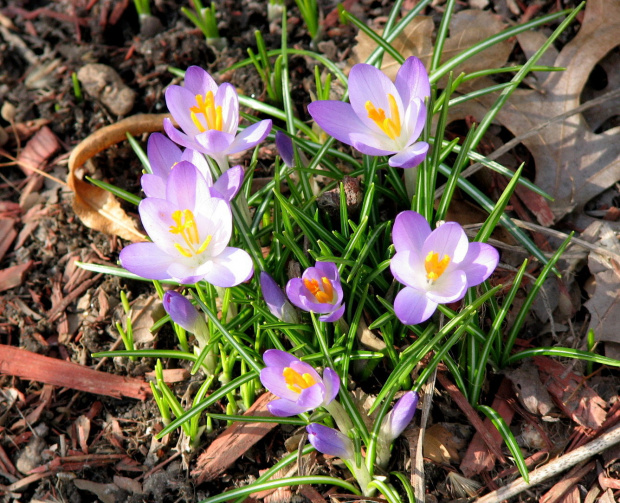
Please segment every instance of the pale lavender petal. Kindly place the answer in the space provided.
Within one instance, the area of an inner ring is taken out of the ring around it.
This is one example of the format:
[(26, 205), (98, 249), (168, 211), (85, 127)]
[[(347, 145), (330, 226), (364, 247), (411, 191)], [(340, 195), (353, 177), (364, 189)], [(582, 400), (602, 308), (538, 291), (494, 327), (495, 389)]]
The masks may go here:
[(305, 428), (308, 434), (308, 440), (313, 447), (321, 453), (338, 457), (342, 459), (350, 460), (355, 458), (353, 442), (347, 436), (336, 430), (317, 423), (312, 423)]
[(339, 276), (338, 269), (335, 263), (329, 262), (317, 261), (314, 267), (315, 271), (321, 276), (319, 277), (325, 277), (332, 282), (339, 281)]
[(349, 135), (351, 147), (352, 146), (363, 154), (374, 156), (390, 155), (394, 153), (398, 150), (395, 142), (386, 135), (382, 135), (374, 132), (370, 132), (366, 133), (352, 133)]
[(413, 99), (410, 103), (405, 114), (405, 123), (409, 132), (408, 139), (407, 137), (406, 145), (410, 145), (417, 140), (426, 124), (427, 114), (426, 106), (418, 99)]
[(329, 135), (346, 144), (351, 145), (352, 141), (350, 135), (353, 133), (362, 133), (367, 134), (372, 133), (372, 130), (366, 126), (353, 110), (350, 104), (331, 100), (323, 100), (310, 103), (307, 108), (309, 113), (318, 125)]
[(171, 170), (168, 179), (166, 189), (166, 199), (178, 209), (189, 209), (193, 211), (198, 202), (202, 202), (205, 192), (208, 194), (206, 183), (194, 165), (186, 161), (181, 161)]
[(187, 161), (194, 165), (198, 170), (204, 178), (206, 182), (209, 187), (213, 186), (213, 180), (210, 168), (204, 154), (192, 148), (187, 148), (181, 156), (181, 160)]
[(429, 300), (442, 304), (454, 302), (463, 298), (467, 290), (467, 279), (465, 273), (459, 269), (447, 271), (439, 277), (427, 291), (427, 296)]
[(394, 302), (394, 310), (397, 317), (403, 324), (412, 325), (418, 324), (428, 320), (435, 311), (438, 304), (427, 298), (426, 293), (409, 287), (404, 287), (397, 295)]
[(336, 321), (342, 317), (344, 313), (345, 309), (345, 304), (343, 303), (340, 307), (331, 313), (319, 317), (319, 320), (323, 322), (332, 322)]
[(237, 165), (230, 168), (220, 176), (213, 186), (212, 194), (214, 190), (217, 194), (216, 196), (229, 202), (237, 195), (243, 183), (244, 175), (244, 169), (242, 165)]
[(186, 70), (184, 82), (184, 87), (195, 95), (206, 95), (208, 91), (212, 91), (215, 94), (218, 88), (217, 84), (210, 74), (200, 67), (198, 66), (191, 66)]
[(286, 284), (286, 294), (292, 304), (303, 310), (323, 314), (329, 314), (333, 312), (335, 308), (333, 304), (317, 302), (314, 296), (310, 292), (303, 283), (302, 278), (293, 278)]
[(416, 167), (423, 162), (427, 154), (429, 148), (429, 144), (425, 142), (417, 142), (406, 149), (389, 158), (389, 165), (393, 167), (397, 167), (405, 169)]
[(264, 271), (260, 273), (260, 284), (264, 299), (271, 313), (280, 320), (289, 323), (297, 323), (298, 321), (297, 314), (286, 298), (282, 290), (269, 274)]
[(201, 241), (211, 234), (211, 241), (206, 251), (207, 255), (212, 257), (221, 254), (226, 248), (232, 235), (232, 215), (231, 210), (227, 202), (216, 197), (211, 197), (210, 193), (205, 194), (203, 193), (201, 198), (195, 199), (200, 202), (194, 210), (199, 234)]
[(170, 139), (176, 143), (187, 148), (195, 149), (201, 151), (202, 147), (196, 142), (186, 134), (176, 129), (169, 118), (165, 118), (163, 124), (164, 130)]
[(428, 287), (428, 282), (425, 269), (424, 258), (417, 250), (404, 250), (396, 253), (390, 261), (390, 269), (396, 280), (405, 285), (421, 291), (426, 291)]
[(382, 131), (373, 120), (368, 117), (368, 113), (366, 109), (366, 105), (369, 100), (376, 109), (383, 109), (388, 117), (390, 116), (390, 107), (388, 99), (388, 93), (393, 96), (400, 113), (401, 119), (404, 115), (405, 110), (399, 93), (391, 80), (381, 71), (372, 65), (366, 64), (357, 64), (352, 67), (349, 76), (349, 93), (351, 105), (356, 114), (369, 129), (380, 133)]
[(335, 399), (338, 394), (340, 387), (340, 378), (338, 374), (332, 368), (326, 367), (323, 372), (323, 382), (325, 390), (325, 393), (323, 405), (326, 405), (330, 403)]
[(233, 85), (229, 83), (224, 83), (219, 88), (214, 101), (216, 106), (221, 106), (223, 115), (222, 120), (223, 131), (230, 134), (235, 135), (237, 132), (239, 120), (239, 110), (238, 95)]
[(322, 383), (318, 383), (302, 390), (296, 403), (307, 411), (320, 407), (323, 403), (325, 394), (325, 390)]
[(284, 163), (288, 167), (293, 167), (295, 162), (294, 155), (294, 148), (292, 139), (287, 135), (281, 131), (277, 131), (275, 135), (275, 142), (278, 153)]
[[(182, 130), (188, 135), (192, 137), (200, 133), (199, 129), (194, 122), (191, 117), (190, 109), (196, 105), (196, 101), (195, 94), (185, 88), (180, 86), (172, 85), (166, 90), (165, 95), (166, 104), (172, 116), (176, 121)], [(165, 132), (170, 136), (168, 131)]]
[(213, 263), (213, 267), (210, 272), (204, 275), (204, 280), (218, 287), (232, 287), (249, 280), (253, 273), (253, 263), (251, 258), (248, 253), (240, 249), (231, 247), (227, 247), (224, 251), (212, 259)]
[(321, 383), (322, 387), (322, 378), (317, 372), (314, 367), (307, 363), (300, 360), (298, 361), (294, 361), (289, 364), (289, 367), (296, 372), (301, 375), (308, 374), (312, 379), (316, 383)]
[(295, 402), (289, 400), (283, 399), (276, 399), (267, 404), (267, 408), (272, 415), (278, 417), (287, 417), (297, 415), (306, 412), (311, 409), (300, 406)]
[(131, 244), (121, 250), (119, 257), (122, 266), (129, 271), (143, 278), (158, 280), (170, 279), (167, 269), (172, 262), (174, 258), (161, 250), (156, 244), (144, 242)]
[(217, 158), (228, 153), (230, 148), (234, 141), (234, 135), (217, 130), (209, 130), (195, 136), (195, 140), (200, 146), (200, 151), (203, 152), (212, 157)]
[(198, 333), (202, 334), (206, 332), (206, 323), (204, 317), (199, 313), (197, 309), (186, 297), (175, 291), (166, 291), (163, 300), (163, 304), (164, 308), (174, 322), (182, 327), (186, 330), (192, 333)]
[(499, 259), (499, 253), (494, 247), (485, 243), (473, 242), (469, 244), (469, 248), (466, 256), (458, 267), (466, 274), (468, 287), (476, 286), (486, 280), (493, 272), (497, 266)]
[(296, 362), (300, 361), (297, 357), (285, 351), (275, 349), (271, 349), (263, 352), (263, 360), (266, 365), (272, 367), (289, 367), (292, 362)]
[(170, 233), (170, 227), (174, 225), (172, 214), (178, 208), (166, 200), (152, 198), (146, 198), (141, 201), (138, 208), (142, 224), (154, 244), (169, 256), (174, 257), (178, 255), (175, 245), (179, 237)]
[(170, 277), (179, 283), (184, 284), (192, 284), (203, 279), (203, 275), (198, 272), (195, 259), (188, 259), (177, 254), (175, 261), (169, 266), (168, 271)]
[(233, 154), (248, 150), (264, 140), (271, 130), (272, 124), (271, 120), (267, 119), (261, 121), (246, 128), (237, 135), (227, 151), (228, 154)]
[(414, 211), (403, 211), (397, 215), (394, 224), (392, 233), (393, 241), (396, 251), (412, 250), (421, 251), (426, 239), (431, 233), (431, 229), (427, 220), (421, 215)]
[(166, 184), (167, 176), (163, 178), (153, 174), (143, 174), (140, 181), (142, 188), (144, 192), (147, 197), (164, 199), (166, 196)]
[(152, 173), (159, 177), (166, 178), (172, 166), (181, 159), (182, 153), (179, 147), (162, 133), (154, 133), (150, 135), (147, 145), (147, 153)]
[(381, 435), (390, 443), (400, 435), (410, 423), (415, 413), (419, 397), (417, 392), (409, 391), (402, 396), (395, 404), (391, 411), (385, 416), (381, 426)]
[(395, 85), (404, 103), (408, 103), (413, 98), (418, 98), (423, 99), (430, 96), (430, 84), (428, 74), (422, 62), (416, 56), (410, 56), (402, 65), (397, 74), (395, 81)]
[(422, 255), (426, 257), (431, 252), (438, 253), (438, 259), (441, 261), (446, 254), (450, 259), (450, 270), (456, 264), (460, 263), (465, 257), (469, 246), (469, 242), (463, 229), (457, 222), (446, 222), (432, 232), (426, 240), (422, 249)]

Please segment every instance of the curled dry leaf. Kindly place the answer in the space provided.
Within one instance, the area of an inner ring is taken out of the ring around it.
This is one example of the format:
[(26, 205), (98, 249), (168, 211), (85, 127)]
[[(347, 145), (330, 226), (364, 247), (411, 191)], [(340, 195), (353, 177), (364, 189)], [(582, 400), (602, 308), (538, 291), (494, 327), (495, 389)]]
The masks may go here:
[(118, 236), (129, 241), (144, 241), (145, 237), (137, 228), (135, 222), (125, 212), (116, 198), (110, 193), (83, 180), (83, 174), (80, 169), (89, 159), (113, 145), (126, 140), (126, 133), (136, 136), (145, 133), (157, 132), (163, 130), (163, 119), (170, 114), (139, 114), (122, 120), (114, 124), (101, 128), (86, 138), (75, 147), (70, 156), (69, 163), (68, 183), (74, 194), (73, 208), (80, 220), (88, 227), (109, 234)]

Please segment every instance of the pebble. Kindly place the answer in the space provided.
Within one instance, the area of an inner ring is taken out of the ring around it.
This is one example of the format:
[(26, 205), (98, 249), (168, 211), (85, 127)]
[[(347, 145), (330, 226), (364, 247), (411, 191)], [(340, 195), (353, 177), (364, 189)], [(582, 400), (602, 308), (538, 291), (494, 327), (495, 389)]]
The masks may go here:
[(93, 98), (98, 100), (113, 114), (120, 116), (127, 115), (133, 108), (136, 96), (135, 92), (123, 83), (122, 79), (114, 69), (106, 65), (95, 63), (85, 65), (79, 70), (77, 75), (84, 91)]

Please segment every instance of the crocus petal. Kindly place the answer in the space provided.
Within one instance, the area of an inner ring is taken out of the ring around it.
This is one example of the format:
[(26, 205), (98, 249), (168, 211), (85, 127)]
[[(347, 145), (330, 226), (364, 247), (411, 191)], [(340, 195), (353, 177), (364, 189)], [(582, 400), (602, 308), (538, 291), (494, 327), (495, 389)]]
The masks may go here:
[(221, 106), (223, 115), (222, 119), (223, 131), (230, 134), (235, 135), (237, 132), (239, 120), (239, 112), (238, 95), (233, 85), (229, 83), (224, 83), (219, 87), (216, 95), (215, 96), (215, 106)]
[(397, 74), (395, 81), (395, 85), (404, 103), (408, 103), (413, 98), (418, 98), (423, 99), (430, 96), (430, 84), (427, 72), (422, 62), (416, 56), (410, 56), (402, 65)]
[(266, 365), (272, 367), (289, 367), (291, 363), (301, 361), (297, 357), (285, 351), (275, 349), (271, 349), (263, 352), (263, 360)]
[(200, 146), (199, 150), (216, 159), (222, 155), (225, 155), (234, 140), (234, 135), (218, 130), (209, 130), (196, 135), (194, 139)]
[(132, 243), (121, 250), (119, 257), (122, 266), (129, 271), (143, 278), (158, 280), (170, 279), (170, 275), (166, 272), (173, 260), (171, 256), (162, 251), (158, 246), (153, 243)]
[(175, 224), (171, 216), (177, 207), (166, 200), (154, 198), (146, 198), (141, 201), (138, 208), (142, 224), (152, 241), (157, 244), (156, 246), (169, 255), (171, 262), (178, 254), (175, 245), (180, 239), (170, 233), (170, 227)]
[(262, 368), (260, 374), (260, 380), (263, 386), (273, 394), (278, 397), (286, 399), (291, 401), (296, 402), (300, 394), (288, 388), (288, 385), (283, 375), (284, 367), (268, 367)]
[(318, 125), (329, 135), (346, 144), (351, 145), (352, 141), (350, 135), (354, 133), (372, 134), (373, 131), (364, 124), (354, 111), (350, 104), (332, 100), (323, 100), (310, 103), (307, 108), (309, 113)]
[(200, 67), (198, 66), (190, 66), (186, 71), (184, 81), (184, 87), (194, 95), (206, 95), (210, 91), (215, 94), (217, 92), (218, 88), (217, 84), (210, 74)]
[(485, 243), (471, 242), (466, 256), (458, 267), (466, 274), (468, 287), (475, 286), (483, 282), (490, 276), (497, 266), (499, 259), (499, 252), (493, 247)]
[(355, 457), (353, 442), (347, 436), (336, 430), (317, 423), (312, 423), (305, 428), (308, 434), (308, 440), (315, 449), (321, 453), (338, 457), (342, 459), (350, 460)]
[(450, 263), (449, 268), (459, 263), (465, 258), (469, 246), (469, 242), (463, 229), (457, 222), (446, 222), (432, 232), (425, 242), (422, 249), (422, 255), (426, 257), (431, 252), (437, 253), (440, 261), (446, 254), (450, 259)]
[(338, 394), (340, 387), (340, 378), (338, 374), (332, 368), (326, 367), (323, 372), (323, 381), (325, 392), (324, 400), (322, 405), (327, 405), (333, 401)]
[(294, 167), (294, 148), (293, 143), (291, 138), (281, 131), (277, 131), (275, 135), (275, 141), (276, 147), (281, 158), (284, 163), (287, 167)]
[(142, 188), (144, 192), (147, 197), (159, 198), (161, 199), (165, 198), (166, 190), (166, 178), (162, 178), (156, 175), (152, 174), (143, 174), (140, 181)]
[(427, 220), (421, 215), (414, 211), (402, 211), (396, 218), (393, 227), (392, 235), (395, 248), (397, 252), (408, 250), (416, 250), (421, 251), (426, 239), (431, 233), (431, 229)]
[(305, 408), (305, 412), (311, 410), (321, 406), (323, 403), (325, 392), (324, 387), (322, 383), (318, 383), (308, 388), (303, 389), (298, 398), (296, 402), (298, 406)]
[(235, 286), (248, 280), (253, 275), (253, 263), (251, 258), (248, 253), (240, 249), (231, 247), (227, 247), (224, 251), (212, 259), (213, 265), (212, 269), (204, 275), (204, 280), (218, 287), (230, 287)]
[(397, 295), (394, 302), (394, 310), (397, 317), (403, 324), (412, 325), (418, 324), (428, 320), (435, 311), (438, 304), (432, 301), (427, 297), (426, 292), (421, 291), (408, 287), (404, 287)]
[(380, 434), (390, 443), (399, 436), (410, 423), (415, 413), (419, 397), (417, 392), (409, 391), (402, 396), (395, 404), (391, 411), (385, 416), (381, 426), (381, 430)]
[(390, 155), (396, 152), (397, 148), (394, 141), (385, 135), (374, 132), (362, 133), (351, 133), (349, 136), (351, 145), (356, 149), (362, 153), (372, 156)]
[(319, 320), (323, 322), (332, 322), (336, 321), (342, 317), (344, 313), (345, 309), (345, 305), (343, 302), (342, 306), (331, 313), (319, 317)]
[(237, 165), (230, 168), (220, 176), (213, 186), (212, 189), (212, 195), (215, 191), (216, 196), (229, 202), (234, 198), (243, 184), (244, 174), (244, 169), (241, 165)]
[(459, 269), (445, 272), (441, 277), (434, 282), (432, 286), (427, 291), (427, 295), (430, 301), (442, 304), (454, 302), (463, 298), (467, 290), (467, 279), (465, 273)]
[(309, 409), (299, 405), (295, 402), (290, 400), (282, 399), (276, 399), (267, 404), (267, 408), (272, 415), (278, 417), (288, 417), (300, 414), (308, 411)]
[(383, 109), (388, 115), (390, 110), (390, 104), (388, 100), (388, 95), (392, 95), (400, 112), (402, 118), (405, 112), (401, 98), (394, 84), (382, 71), (371, 65), (367, 64), (357, 64), (352, 67), (349, 76), (349, 92), (351, 105), (354, 111), (364, 124), (373, 131), (381, 133), (382, 131), (373, 120), (368, 117), (368, 112), (365, 105), (369, 102), (377, 109)]
[(426, 291), (429, 285), (426, 275), (424, 262), (424, 258), (417, 250), (404, 250), (396, 253), (390, 262), (390, 268), (392, 273), (396, 280), (405, 285), (421, 291)]
[[(196, 105), (196, 94), (183, 87), (174, 85), (167, 88), (165, 95), (166, 104), (172, 116), (184, 132), (191, 137), (195, 136), (201, 132), (192, 119), (191, 120), (190, 109)], [(175, 142), (174, 138), (171, 139)]]
[(169, 118), (165, 118), (163, 124), (164, 130), (170, 139), (176, 143), (187, 148), (190, 148), (198, 150), (205, 154), (201, 146), (186, 134), (176, 129)]
[(156, 176), (166, 178), (172, 166), (181, 159), (182, 152), (180, 148), (173, 142), (161, 133), (154, 133), (150, 135), (147, 145), (147, 153), (152, 173)]
[(193, 210), (198, 203), (202, 203), (205, 198), (210, 200), (210, 196), (206, 182), (194, 165), (186, 161), (181, 161), (172, 169), (168, 177), (166, 189), (166, 199), (172, 204), (179, 208), (185, 208)]
[(317, 261), (314, 267), (315, 271), (322, 277), (327, 277), (331, 282), (339, 281), (339, 276), (338, 269), (335, 263), (329, 262)]
[(410, 102), (406, 111), (404, 120), (408, 127), (409, 134), (407, 138), (406, 145), (410, 145), (417, 140), (426, 124), (427, 112), (426, 106), (418, 99), (414, 99)]
[(335, 308), (333, 304), (318, 302), (306, 287), (301, 278), (293, 278), (286, 284), (286, 294), (292, 304), (303, 310), (323, 314), (331, 313)]
[(213, 186), (213, 180), (210, 168), (208, 163), (203, 153), (201, 153), (196, 150), (192, 148), (188, 148), (181, 154), (181, 160), (188, 161), (196, 167), (200, 173), (204, 178), (206, 182), (209, 187)]
[(425, 158), (429, 148), (429, 144), (425, 142), (417, 142), (406, 149), (389, 158), (389, 165), (393, 167), (397, 167), (405, 169), (412, 168), (419, 165)]
[(297, 323), (298, 321), (297, 314), (286, 298), (282, 290), (269, 274), (264, 271), (260, 273), (260, 283), (264, 299), (271, 313), (279, 319), (288, 323)]
[(236, 136), (234, 140), (230, 145), (227, 152), (229, 154), (235, 154), (252, 148), (264, 140), (271, 130), (272, 125), (272, 121), (268, 119), (269, 120), (263, 120), (246, 128)]

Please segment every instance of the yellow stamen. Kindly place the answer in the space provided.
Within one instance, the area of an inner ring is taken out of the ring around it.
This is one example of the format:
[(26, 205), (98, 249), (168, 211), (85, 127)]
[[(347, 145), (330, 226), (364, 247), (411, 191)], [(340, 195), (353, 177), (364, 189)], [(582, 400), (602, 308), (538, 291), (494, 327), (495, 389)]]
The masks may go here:
[[(208, 91), (206, 95), (196, 95), (195, 97), (197, 105), (190, 108), (190, 116), (194, 124), (201, 133), (207, 130), (222, 130), (223, 125), (222, 106), (215, 106), (214, 95), (212, 91)], [(206, 128), (197, 115), (198, 114), (202, 114), (206, 123)]]
[(427, 274), (427, 279), (431, 281), (435, 281), (444, 273), (450, 262), (450, 258), (447, 254), (439, 261), (439, 253), (430, 251), (425, 259), (425, 267)]
[(333, 288), (332, 284), (328, 278), (322, 276), (321, 281), (323, 288), (321, 289), (316, 279), (304, 279), (303, 282), (306, 287), (319, 303), (332, 303), (334, 296)]
[(299, 394), (301, 393), (303, 389), (306, 389), (317, 383), (309, 373), (300, 374), (294, 370), (286, 366), (283, 371), (283, 376), (287, 385), (287, 388), (292, 391)]
[[(175, 242), (175, 248), (184, 256), (190, 258), (195, 255), (202, 253), (207, 249), (212, 239), (212, 235), (208, 235), (201, 245), (199, 231), (192, 211), (188, 209), (183, 210), (177, 210), (172, 213), (171, 217), (176, 225), (170, 226), (169, 231), (172, 234), (181, 236), (187, 247), (181, 245)], [(200, 243), (200, 247), (196, 248)]]
[(368, 113), (368, 117), (391, 139), (395, 139), (399, 137), (401, 133), (401, 122), (399, 110), (395, 99), (392, 94), (388, 94), (388, 99), (390, 111), (390, 118), (386, 117), (385, 111), (381, 108), (377, 109), (371, 101), (366, 102), (365, 107)]

